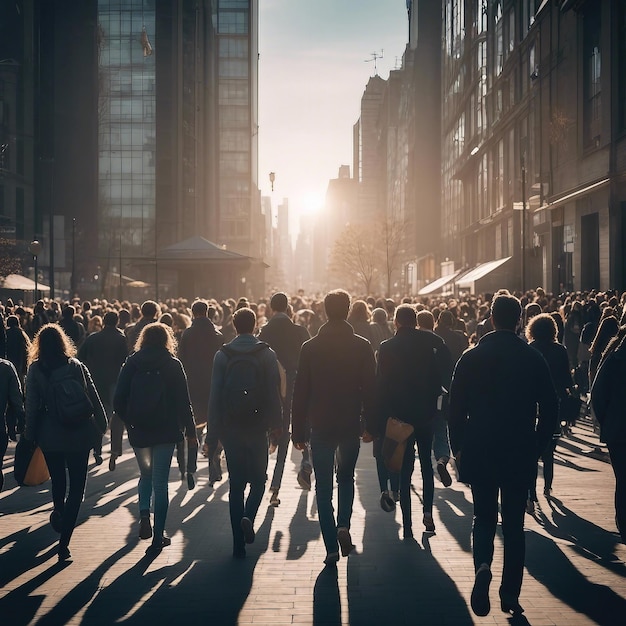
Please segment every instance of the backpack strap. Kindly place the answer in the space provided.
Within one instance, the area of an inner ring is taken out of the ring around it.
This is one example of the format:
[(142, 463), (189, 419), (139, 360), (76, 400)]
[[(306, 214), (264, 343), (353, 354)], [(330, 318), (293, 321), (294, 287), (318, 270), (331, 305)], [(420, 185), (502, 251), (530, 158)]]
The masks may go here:
[(234, 356), (242, 354), (256, 354), (270, 347), (266, 342), (260, 342), (254, 346), (253, 349), (245, 352), (243, 352), (236, 350), (228, 344), (225, 344), (220, 347), (220, 351), (222, 351), (229, 359)]

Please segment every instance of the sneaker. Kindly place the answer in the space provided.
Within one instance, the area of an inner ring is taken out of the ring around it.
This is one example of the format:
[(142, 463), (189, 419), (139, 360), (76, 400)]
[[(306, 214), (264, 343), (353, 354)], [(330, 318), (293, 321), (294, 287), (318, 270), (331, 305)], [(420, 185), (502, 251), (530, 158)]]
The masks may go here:
[(149, 547), (146, 549), (145, 554), (149, 556), (154, 557), (158, 556), (164, 547), (171, 545), (171, 539), (164, 535), (159, 541), (155, 536), (155, 538)]
[(399, 491), (393, 491), (391, 492), (394, 502), (398, 503), (400, 500), (400, 498)]
[(501, 608), (502, 612), (517, 615), (524, 613), (524, 609), (519, 603), (518, 599), (514, 597), (507, 594), (501, 592), (500, 595), (501, 604)]
[(297, 479), (298, 483), (302, 489), (307, 491), (311, 489), (311, 475), (312, 471), (307, 468), (301, 468), (297, 475)]
[(273, 488), (271, 489), (270, 490), (270, 505), (275, 507), (279, 506), (280, 502), (280, 498), (279, 500), (278, 495), (279, 490), (274, 488)]
[(474, 613), (478, 616), (485, 616), (489, 614), (490, 610), (489, 588), (492, 577), (491, 571), (489, 565), (483, 563), (476, 572), (474, 584), (471, 595), (471, 607)]
[(435, 532), (435, 526), (432, 514), (428, 513), (425, 513), (423, 517), (423, 523), (425, 527), (426, 532)]
[(441, 480), (441, 481), (446, 488), (451, 486), (452, 483), (452, 479), (448, 471), (447, 467), (447, 463), (441, 460), (437, 462), (437, 471)]
[(324, 564), (327, 566), (336, 566), (337, 562), (338, 562), (340, 557), (338, 552), (333, 552), (327, 554), (324, 560)]
[(246, 544), (250, 544), (254, 543), (255, 539), (255, 533), (252, 521), (247, 517), (243, 517), (240, 524), (242, 530), (244, 535), (244, 540)]
[(544, 489), (543, 493), (546, 498), (550, 498), (551, 497), (551, 493), (552, 489), (550, 488), (544, 488)]
[(153, 533), (149, 513), (147, 514), (141, 514), (140, 521), (139, 537), (143, 540), (150, 539)]
[(342, 556), (348, 556), (355, 546), (352, 542), (350, 533), (348, 529), (349, 528), (341, 527), (337, 529), (337, 538), (341, 551)]
[(109, 462), (109, 471), (115, 471), (116, 467), (116, 457), (112, 455), (111, 456)]
[(62, 515), (60, 511), (55, 508), (50, 515), (49, 521), (53, 529), (56, 533), (61, 533), (62, 527)]
[(192, 473), (187, 473), (187, 482), (188, 490), (193, 490), (195, 487), (195, 479)]
[(388, 491), (382, 491), (380, 498), (380, 505), (382, 509), (386, 512), (391, 512), (395, 510), (396, 504), (394, 500)]
[(67, 561), (71, 559), (71, 554), (68, 547), (66, 546), (59, 546), (58, 551), (58, 560), (59, 562), (63, 562)]
[(94, 453), (95, 464), (98, 466), (102, 464), (103, 462), (103, 458), (101, 455), (97, 454)]

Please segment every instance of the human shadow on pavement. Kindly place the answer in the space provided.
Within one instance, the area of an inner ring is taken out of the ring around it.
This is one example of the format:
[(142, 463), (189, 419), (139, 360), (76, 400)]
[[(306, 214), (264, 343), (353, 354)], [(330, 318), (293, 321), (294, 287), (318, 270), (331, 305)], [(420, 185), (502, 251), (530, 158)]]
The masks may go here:
[(546, 587), (548, 592), (569, 606), (578, 613), (586, 615), (595, 623), (610, 626), (623, 625), (626, 612), (626, 600), (606, 585), (595, 584), (576, 568), (553, 540), (530, 530), (526, 535), (526, 557), (525, 564), (529, 574)]
[(457, 490), (450, 488), (435, 488), (434, 506), (437, 510), (439, 514), (440, 520), (456, 541), (460, 548), (467, 553), (471, 553), (471, 533), (473, 514), (473, 503), (468, 499), (463, 491)]
[(313, 624), (321, 626), (341, 625), (341, 603), (338, 582), (338, 573), (337, 568), (333, 566), (329, 566), (324, 568), (317, 577), (314, 588), (313, 597)]
[(300, 495), (296, 510), (290, 522), (289, 529), (289, 544), (286, 556), (287, 560), (296, 560), (301, 558), (306, 552), (308, 543), (317, 540), (320, 535), (320, 529), (318, 519), (312, 520), (307, 517), (308, 491), (303, 491)]

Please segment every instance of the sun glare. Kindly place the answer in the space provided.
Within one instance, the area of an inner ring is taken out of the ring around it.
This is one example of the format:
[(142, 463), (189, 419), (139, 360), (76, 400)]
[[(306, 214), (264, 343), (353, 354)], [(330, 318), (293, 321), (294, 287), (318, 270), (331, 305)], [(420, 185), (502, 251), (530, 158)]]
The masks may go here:
[(299, 208), (301, 214), (311, 214), (319, 212), (323, 208), (324, 204), (324, 198), (323, 194), (316, 194), (318, 193), (309, 192), (302, 197)]

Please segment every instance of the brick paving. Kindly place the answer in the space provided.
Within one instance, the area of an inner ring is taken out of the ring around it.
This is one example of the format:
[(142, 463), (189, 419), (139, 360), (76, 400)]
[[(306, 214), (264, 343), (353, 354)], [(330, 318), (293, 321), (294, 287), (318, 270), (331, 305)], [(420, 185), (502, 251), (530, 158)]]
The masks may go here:
[(244, 562), (232, 560), (226, 480), (210, 488), (206, 463), (201, 463), (196, 489), (188, 492), (173, 461), (170, 483), (170, 508), (167, 527), (173, 543), (152, 561), (143, 555), (148, 543), (138, 540), (136, 493), (137, 466), (128, 447), (115, 472), (108, 472), (106, 453), (104, 465), (90, 468), (86, 496), (71, 546), (73, 561), (59, 566), (55, 551), (57, 537), (47, 522), (51, 509), (50, 483), (34, 488), (16, 488), (11, 469), (13, 445), (8, 449), (5, 488), (0, 495), (0, 622), (3, 626), (81, 624), (166, 624), (175, 626), (237, 624), (491, 624), (549, 625), (626, 624), (626, 550), (615, 531), (613, 500), (614, 478), (605, 452), (587, 423), (581, 422), (557, 448), (553, 500), (540, 496), (535, 516), (526, 515), (527, 567), (520, 601), (526, 611), (520, 618), (500, 613), (497, 592), (502, 560), (501, 536), (496, 539), (491, 615), (477, 619), (468, 607), (473, 578), (470, 537), (472, 505), (469, 488), (456, 482), (446, 490), (436, 481), (434, 516), (437, 533), (420, 535), (421, 510), (419, 468), (414, 475), (414, 542), (401, 541), (400, 511), (385, 513), (381, 509), (371, 445), (363, 445), (358, 464), (352, 534), (358, 552), (340, 561), (337, 569), (323, 567), (324, 550), (317, 519), (314, 493), (300, 490), (295, 479), (299, 453), (289, 454), (278, 509), (262, 505), (257, 522), (257, 538)]

